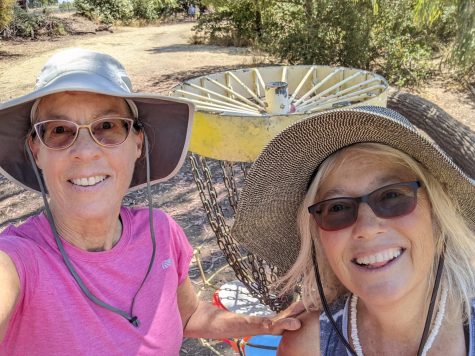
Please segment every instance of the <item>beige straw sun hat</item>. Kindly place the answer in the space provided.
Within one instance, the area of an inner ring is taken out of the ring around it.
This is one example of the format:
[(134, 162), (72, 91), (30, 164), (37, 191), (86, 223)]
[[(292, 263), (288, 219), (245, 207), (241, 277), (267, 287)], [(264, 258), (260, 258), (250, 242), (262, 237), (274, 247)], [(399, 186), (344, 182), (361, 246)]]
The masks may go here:
[(406, 153), (427, 168), (442, 184), (450, 195), (459, 205), (461, 214), (475, 226), (475, 179), (467, 175), (455, 165), (450, 157), (423, 133), (418, 131), (408, 120), (396, 112), (389, 109), (369, 106), (345, 110), (338, 110), (321, 113), (291, 125), (275, 137), (266, 147), (254, 163), (246, 179), (246, 183), (241, 194), (238, 210), (231, 235), (250, 251), (278, 268), (280, 274), (287, 272), (298, 256), (300, 244), (297, 222), (298, 209), (305, 195), (312, 176), (321, 163), (333, 153), (347, 146), (358, 143), (371, 142), (385, 144)]

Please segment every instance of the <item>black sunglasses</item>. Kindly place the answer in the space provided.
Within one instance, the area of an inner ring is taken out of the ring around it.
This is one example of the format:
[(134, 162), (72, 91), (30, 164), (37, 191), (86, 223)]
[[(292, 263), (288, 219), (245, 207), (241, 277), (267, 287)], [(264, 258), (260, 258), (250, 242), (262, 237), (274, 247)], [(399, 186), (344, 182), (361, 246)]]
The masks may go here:
[(322, 230), (333, 231), (343, 229), (352, 225), (357, 220), (359, 204), (363, 202), (368, 204), (376, 216), (383, 218), (392, 218), (406, 215), (410, 213), (415, 209), (417, 201), (417, 191), (421, 186), (420, 181), (413, 181), (388, 185), (380, 188), (366, 195), (358, 197), (343, 197), (330, 199), (319, 202), (308, 207), (308, 211), (314, 218), (317, 224)]
[(54, 150), (58, 150), (65, 149), (73, 145), (77, 138), (81, 128), (86, 128), (95, 142), (99, 145), (105, 147), (112, 147), (120, 145), (126, 140), (130, 133), (132, 126), (135, 126), (134, 120), (129, 118), (120, 118), (114, 117), (112, 118), (103, 118), (96, 120), (89, 124), (85, 125), (79, 125), (74, 122), (65, 120), (50, 120), (39, 122), (34, 125), (35, 132), (42, 143), (47, 147)]

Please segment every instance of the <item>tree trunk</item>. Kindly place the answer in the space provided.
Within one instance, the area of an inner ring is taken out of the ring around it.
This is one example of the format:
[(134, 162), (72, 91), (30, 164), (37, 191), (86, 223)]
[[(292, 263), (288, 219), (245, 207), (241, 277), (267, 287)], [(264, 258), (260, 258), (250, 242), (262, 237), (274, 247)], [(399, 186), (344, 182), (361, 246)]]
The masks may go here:
[(454, 161), (469, 177), (475, 178), (475, 132), (468, 127), (453, 118), (438, 106), (427, 100), (408, 93), (398, 92), (394, 92), (388, 98), (388, 107), (400, 113), (404, 116), (413, 124), (427, 133)]
[(259, 0), (258, 0), (254, 2), (254, 26), (257, 36), (257, 40), (260, 42), (262, 39), (262, 21), (261, 6), (259, 2)]
[(304, 8), (305, 16), (307, 20), (307, 23), (311, 23), (313, 20), (314, 11), (314, 7), (313, 0), (304, 0)]

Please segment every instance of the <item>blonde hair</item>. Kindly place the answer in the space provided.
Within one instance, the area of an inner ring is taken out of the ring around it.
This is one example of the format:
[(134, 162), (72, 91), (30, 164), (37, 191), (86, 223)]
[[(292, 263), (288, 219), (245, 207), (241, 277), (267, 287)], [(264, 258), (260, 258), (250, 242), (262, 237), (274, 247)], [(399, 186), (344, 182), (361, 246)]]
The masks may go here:
[[(293, 290), (295, 285), (300, 284), (303, 301), (307, 309), (321, 309), (321, 304), (316, 287), (314, 268), (312, 258), (312, 238), (315, 243), (316, 254), (326, 298), (330, 302), (347, 291), (333, 273), (321, 249), (316, 225), (308, 212), (307, 207), (313, 204), (317, 192), (321, 184), (328, 175), (344, 162), (344, 158), (348, 152), (355, 152), (368, 153), (383, 159), (390, 160), (405, 167), (415, 174), (425, 188), (431, 205), (436, 255), (434, 259), (429, 286), (433, 285), (437, 264), (445, 245), (445, 263), (441, 283), (446, 285), (449, 291), (448, 303), (456, 308), (462, 308), (454, 311), (461, 312), (464, 320), (468, 318), (470, 311), (470, 299), (475, 297), (475, 275), (471, 260), (475, 253), (475, 247), (474, 234), (469, 227), (468, 222), (463, 219), (456, 202), (450, 198), (439, 181), (420, 164), (406, 154), (389, 146), (375, 143), (360, 143), (342, 149), (328, 157), (320, 166), (299, 209), (297, 222), (300, 230), (301, 244), (299, 255), (293, 266), (279, 282), (283, 287), (283, 293)], [(432, 291), (427, 291), (428, 299)]]

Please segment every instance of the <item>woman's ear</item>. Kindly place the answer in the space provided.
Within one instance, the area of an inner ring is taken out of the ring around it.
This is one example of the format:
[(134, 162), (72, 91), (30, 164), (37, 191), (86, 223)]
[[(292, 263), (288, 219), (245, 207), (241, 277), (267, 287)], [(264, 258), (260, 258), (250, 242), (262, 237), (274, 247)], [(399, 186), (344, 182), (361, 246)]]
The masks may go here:
[(28, 147), (32, 153), (33, 156), (37, 167), (41, 169), (41, 167), (38, 160), (39, 146), (39, 141), (38, 139), (34, 139), (32, 135), (29, 135), (27, 139), (27, 143)]
[(137, 136), (136, 141), (137, 154), (136, 158), (139, 159), (142, 155), (143, 148), (144, 142), (144, 133), (143, 129), (141, 130), (140, 130)]

